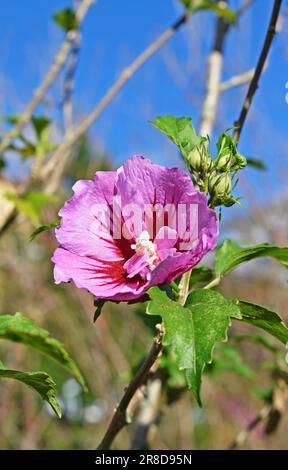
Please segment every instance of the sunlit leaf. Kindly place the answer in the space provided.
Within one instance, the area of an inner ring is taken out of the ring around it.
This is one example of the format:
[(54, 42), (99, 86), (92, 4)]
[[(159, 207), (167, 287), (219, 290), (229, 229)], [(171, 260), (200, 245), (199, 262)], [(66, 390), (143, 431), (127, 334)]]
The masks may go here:
[(15, 315), (0, 315), (0, 339), (6, 339), (27, 345), (28, 345), (45, 354), (55, 361), (68, 372), (75, 377), (85, 389), (85, 381), (77, 365), (59, 341), (51, 337), (48, 331), (35, 325), (33, 321), (20, 313), (16, 313)]
[(68, 31), (76, 29), (78, 25), (76, 16), (74, 11), (70, 8), (66, 8), (64, 9), (59, 11), (53, 14), (53, 18), (54, 20), (64, 31), (68, 32)]
[(288, 327), (279, 315), (271, 310), (262, 306), (254, 304), (249, 302), (243, 301), (238, 301), (237, 304), (241, 313), (242, 318), (240, 320), (244, 322), (248, 323), (265, 331), (273, 336), (283, 343), (286, 347), (288, 344)]
[(191, 388), (199, 404), (201, 404), (200, 392), (202, 376), (206, 364), (212, 362), (212, 353), (216, 342), (227, 340), (227, 331), (230, 325), (230, 316), (240, 316), (239, 310), (236, 304), (232, 301), (226, 300), (220, 293), (206, 289), (198, 289), (192, 292), (188, 298), (185, 307), (170, 299), (165, 291), (158, 287), (153, 287), (148, 292), (151, 299), (147, 308), (147, 313), (151, 315), (158, 315), (162, 317), (164, 328), (164, 335), (163, 342), (164, 346), (169, 346), (176, 353), (179, 370), (185, 370), (186, 378), (189, 388)]
[(60, 219), (55, 219), (55, 220), (48, 224), (42, 225), (38, 227), (31, 233), (30, 237), (30, 241), (34, 240), (36, 236), (37, 236), (41, 233), (51, 230), (56, 227), (59, 226), (60, 222)]
[(184, 158), (187, 159), (191, 151), (203, 141), (203, 138), (197, 135), (195, 130), (191, 122), (191, 118), (183, 117), (177, 118), (173, 116), (167, 115), (168, 116), (157, 117), (155, 122), (147, 121), (151, 124), (156, 128), (165, 134), (173, 143), (177, 145), (181, 152)]
[(228, 7), (226, 2), (217, 2), (209, 0), (181, 0), (182, 4), (192, 13), (202, 10), (209, 10), (213, 11), (218, 15), (224, 18), (230, 22), (235, 23), (237, 16), (235, 12)]
[(26, 215), (31, 221), (35, 226), (40, 225), (41, 222), (40, 219), (42, 209), (49, 203), (58, 201), (58, 199), (56, 196), (47, 194), (40, 192), (30, 192), (30, 193), (21, 197), (11, 193), (7, 193), (6, 198), (15, 203), (15, 205), (18, 211)]
[(4, 367), (4, 366), (0, 361), (0, 378), (7, 378), (16, 380), (21, 382), (27, 385), (31, 388), (35, 390), (39, 394), (41, 398), (49, 403), (58, 417), (61, 418), (61, 409), (59, 404), (56, 398), (56, 386), (53, 380), (50, 375), (45, 372), (40, 371), (34, 372), (23, 372), (15, 370), (11, 370)]
[(232, 240), (225, 240), (222, 245), (217, 248), (216, 253), (215, 271), (218, 276), (222, 276), (235, 269), (238, 265), (251, 260), (262, 257), (270, 257), (276, 260), (288, 268), (288, 247), (279, 247), (271, 245), (267, 243), (245, 247), (241, 247), (238, 243)]
[(252, 167), (259, 170), (267, 170), (267, 166), (262, 160), (251, 158), (247, 158), (247, 164)]

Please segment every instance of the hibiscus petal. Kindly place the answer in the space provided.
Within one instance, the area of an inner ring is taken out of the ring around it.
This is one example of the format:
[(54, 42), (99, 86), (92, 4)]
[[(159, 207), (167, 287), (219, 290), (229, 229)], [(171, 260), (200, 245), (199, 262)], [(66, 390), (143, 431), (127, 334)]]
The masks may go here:
[(131, 280), (127, 281), (124, 275), (123, 262), (119, 261), (113, 262), (102, 262), (93, 258), (86, 257), (78, 255), (60, 247), (54, 253), (52, 260), (54, 264), (54, 278), (56, 284), (73, 281), (78, 288), (83, 288), (89, 291), (97, 298), (105, 298), (113, 300), (129, 300), (141, 296), (144, 290), (144, 283), (139, 283), (139, 281)]
[(99, 259), (110, 261), (121, 260), (123, 256), (111, 233), (112, 203), (114, 184), (116, 172), (97, 172), (94, 181), (88, 180), (80, 180), (73, 186), (74, 196), (69, 200), (65, 204), (58, 214), (61, 216), (61, 224), (55, 231), (57, 239), (61, 245), (69, 251), (82, 256), (89, 256)]
[[(142, 214), (142, 222), (145, 218), (146, 226), (139, 224), (135, 229), (134, 234), (137, 238), (143, 230), (147, 229), (151, 237), (154, 238), (156, 233), (152, 233), (151, 228), (153, 224), (153, 206), (158, 205), (159, 209), (156, 213), (156, 218), (162, 216), (164, 207), (172, 204), (175, 208), (180, 203), (196, 192), (190, 177), (182, 170), (178, 168), (169, 169), (153, 163), (149, 160), (141, 156), (135, 156), (128, 159), (118, 171), (115, 186), (117, 195), (121, 202), (122, 207), (126, 206), (132, 203), (140, 209)], [(172, 227), (175, 221), (168, 224)], [(160, 222), (160, 227), (164, 224)]]

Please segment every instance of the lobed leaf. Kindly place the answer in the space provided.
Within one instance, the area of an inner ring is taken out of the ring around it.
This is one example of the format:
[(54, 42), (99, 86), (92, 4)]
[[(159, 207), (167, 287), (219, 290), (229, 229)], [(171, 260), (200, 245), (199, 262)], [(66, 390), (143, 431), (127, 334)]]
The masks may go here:
[(231, 323), (230, 316), (241, 318), (238, 306), (232, 301), (226, 300), (220, 293), (206, 289), (197, 289), (190, 294), (184, 307), (170, 299), (164, 290), (158, 287), (153, 287), (148, 292), (151, 299), (147, 308), (147, 313), (151, 315), (161, 315), (164, 327), (164, 333), (163, 344), (172, 348), (176, 355), (179, 369), (185, 370), (186, 378), (189, 388), (191, 388), (199, 404), (201, 405), (200, 391), (202, 376), (206, 364), (212, 362), (212, 353), (216, 342), (226, 340), (227, 338), (227, 331)]
[(203, 141), (203, 138), (197, 135), (190, 118), (184, 117), (177, 118), (168, 114), (167, 116), (157, 117), (155, 122), (147, 121), (151, 124), (157, 129), (164, 133), (173, 143), (177, 145), (181, 152), (184, 158), (187, 159), (191, 151)]

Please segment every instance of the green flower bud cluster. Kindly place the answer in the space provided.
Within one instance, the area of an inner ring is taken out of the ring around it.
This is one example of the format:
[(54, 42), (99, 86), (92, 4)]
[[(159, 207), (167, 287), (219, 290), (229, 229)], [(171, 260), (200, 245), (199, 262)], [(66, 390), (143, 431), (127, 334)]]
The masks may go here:
[(244, 168), (247, 164), (246, 158), (239, 153), (235, 143), (230, 135), (223, 133), (220, 137), (217, 143), (217, 156), (213, 162), (211, 171), (208, 180), (208, 189), (210, 196), (210, 205), (214, 207), (221, 205), (228, 207), (236, 203), (238, 199), (235, 198), (230, 194), (232, 190), (236, 186), (237, 182), (233, 185), (233, 181), (235, 178), (238, 171)]
[(238, 171), (246, 166), (247, 162), (246, 158), (239, 153), (236, 144), (231, 136), (224, 131), (219, 138), (217, 144), (217, 154), (214, 161), (211, 156), (209, 137), (198, 136), (190, 147), (184, 158), (195, 183), (199, 189), (210, 196), (209, 203), (211, 207), (214, 207), (223, 205), (228, 207), (239, 201), (230, 194), (236, 185), (235, 178)]

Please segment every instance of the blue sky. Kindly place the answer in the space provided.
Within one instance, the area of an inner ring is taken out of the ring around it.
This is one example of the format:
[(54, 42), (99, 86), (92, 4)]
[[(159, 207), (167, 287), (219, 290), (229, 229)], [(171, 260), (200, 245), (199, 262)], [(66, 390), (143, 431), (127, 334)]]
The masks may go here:
[[(197, 127), (199, 120), (199, 111), (204, 90), (203, 86), (206, 58), (213, 40), (213, 28), (215, 17), (210, 13), (200, 13), (170, 41), (164, 51), (154, 56), (132, 79), (91, 129), (91, 136), (100, 141), (118, 164), (133, 153), (145, 154), (157, 161), (169, 165), (177, 165), (177, 151), (145, 121), (158, 115), (167, 114), (191, 116)], [(180, 2), (169, 0), (147, 0), (143, 1), (127, 0), (98, 0), (89, 13), (83, 25), (83, 43), (76, 77), (75, 98), (77, 119), (81, 117), (92, 108), (121, 71), (135, 56), (180, 15), (182, 10)], [(21, 111), (45, 73), (64, 35), (51, 19), (53, 12), (72, 4), (69, 0), (11, 0), (1, 5), (0, 28), (0, 98), (1, 114)], [(283, 167), (287, 161), (288, 146), (286, 141), (288, 108), (285, 85), (288, 80), (288, 55), (287, 26), (284, 21), (280, 34), (276, 38), (269, 60), (269, 65), (262, 78), (252, 110), (241, 137), (240, 148), (243, 154), (256, 156), (268, 163), (269, 171), (262, 175), (252, 169), (246, 171), (246, 178), (253, 185), (258, 196), (262, 197), (286, 184)], [(239, 25), (231, 30), (227, 39), (225, 56), (224, 79), (247, 70), (255, 65), (263, 40), (273, 2), (269, 0), (255, 0), (252, 10), (244, 16)], [(224, 129), (231, 126), (239, 113), (246, 87), (225, 92), (222, 97), (214, 137)], [(60, 101), (61, 87), (58, 83), (50, 92), (49, 97)], [(172, 74), (167, 64), (167, 57), (178, 59)], [(241, 2), (232, 0), (232, 6), (236, 6)]]

